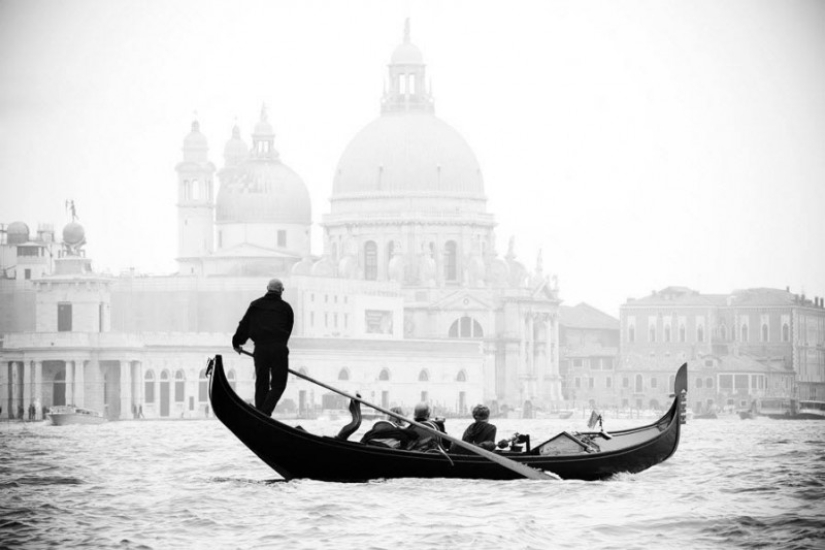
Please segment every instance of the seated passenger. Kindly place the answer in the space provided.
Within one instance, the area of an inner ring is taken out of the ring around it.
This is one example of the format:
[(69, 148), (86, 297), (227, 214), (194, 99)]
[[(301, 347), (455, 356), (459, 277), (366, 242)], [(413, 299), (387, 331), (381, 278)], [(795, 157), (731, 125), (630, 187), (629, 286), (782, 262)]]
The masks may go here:
[(463, 441), (476, 445), (486, 450), (491, 451), (495, 449), (495, 440), (497, 428), (488, 422), (490, 411), (487, 406), (480, 404), (475, 406), (472, 412), (475, 422), (469, 425), (462, 436)]
[[(414, 425), (411, 425), (403, 430), (410, 434), (412, 440), (406, 448), (410, 450), (425, 451), (438, 449), (448, 442), (444, 442), (438, 437), (429, 432)], [(436, 420), (430, 419), (431, 410), (428, 404), (423, 402), (416, 405), (414, 412), (414, 420), (435, 430), (446, 433), (443, 420)]]
[[(405, 448), (411, 440), (411, 436), (402, 427), (404, 423), (400, 420), (393, 416), (388, 415), (387, 419), (382, 419), (375, 422), (370, 430), (362, 437), (361, 442), (368, 444), (393, 448)], [(405, 411), (400, 407), (394, 407), (389, 410), (399, 415), (403, 416)]]

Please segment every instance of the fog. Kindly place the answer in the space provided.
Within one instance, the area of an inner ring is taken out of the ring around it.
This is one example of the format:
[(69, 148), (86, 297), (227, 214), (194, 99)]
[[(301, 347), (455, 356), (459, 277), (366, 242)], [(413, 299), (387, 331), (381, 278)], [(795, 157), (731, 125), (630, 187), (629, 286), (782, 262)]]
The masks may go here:
[(131, 266), (144, 273), (174, 273), (177, 242), (175, 164), (181, 160), (181, 144), (195, 116), (209, 141), (211, 161), (222, 167), (223, 146), (237, 121), (246, 142), (265, 102), (282, 161), (303, 177), (313, 201), (313, 253), (322, 254), (321, 216), (328, 212), (333, 176), (340, 155), (358, 131), (377, 117), (390, 55), (403, 38), (404, 20), (410, 17), (412, 42), (423, 51), (438, 117), (458, 130), (478, 157), (502, 255), (512, 235), (519, 260), (532, 269), (541, 249), (544, 271), (558, 275), (562, 300), (571, 305), (583, 300), (615, 316), (622, 302), (671, 285), (686, 285), (707, 294), (749, 287), (786, 288), (811, 295), (825, 295), (825, 62), (825, 3), (817, 1), (596, 2), (250, 1), (216, 2), (42, 1), (0, 0), (0, 222), (53, 223), (58, 233), (69, 218), (64, 201), (74, 200), (96, 269), (117, 273)]

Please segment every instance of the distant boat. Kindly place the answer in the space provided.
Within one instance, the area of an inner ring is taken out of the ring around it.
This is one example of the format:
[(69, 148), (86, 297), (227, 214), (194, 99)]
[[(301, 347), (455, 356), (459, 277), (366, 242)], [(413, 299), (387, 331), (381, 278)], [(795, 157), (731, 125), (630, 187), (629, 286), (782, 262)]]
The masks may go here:
[(693, 419), (718, 419), (718, 414), (714, 411), (711, 411), (699, 414), (695, 414), (693, 415)]
[(76, 407), (72, 405), (66, 405), (64, 406), (55, 406), (50, 408), (48, 415), (54, 425), (58, 426), (74, 424), (99, 424), (107, 421), (99, 412), (87, 409)]
[(740, 419), (744, 420), (751, 419), (755, 419), (757, 415), (756, 414), (756, 413), (751, 410), (739, 410), (738, 413)]
[(799, 400), (790, 400), (790, 405), (783, 413), (770, 413), (766, 415), (770, 418), (781, 420), (825, 420), (825, 401)]

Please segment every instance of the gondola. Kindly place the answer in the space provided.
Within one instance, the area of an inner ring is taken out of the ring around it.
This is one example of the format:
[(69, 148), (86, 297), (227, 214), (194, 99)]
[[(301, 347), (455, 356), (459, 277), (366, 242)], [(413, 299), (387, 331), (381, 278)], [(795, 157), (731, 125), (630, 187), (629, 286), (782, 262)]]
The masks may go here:
[[(341, 437), (319, 436), (264, 415), (239, 397), (232, 389), (225, 375), (221, 356), (209, 360), (209, 396), (215, 416), (245, 445), (262, 460), (285, 479), (308, 479), (337, 482), (353, 482), (397, 478), (461, 478), (495, 480), (519, 479), (518, 473), (478, 455), (411, 451), (369, 445)], [(540, 470), (551, 472), (563, 479), (594, 480), (606, 479), (620, 472), (637, 473), (661, 463), (674, 454), (680, 440), (680, 426), (684, 421), (684, 403), (687, 384), (687, 367), (683, 364), (676, 377), (673, 403), (665, 415), (652, 424), (636, 428), (612, 432), (564, 432), (528, 450), (496, 452), (507, 458)]]

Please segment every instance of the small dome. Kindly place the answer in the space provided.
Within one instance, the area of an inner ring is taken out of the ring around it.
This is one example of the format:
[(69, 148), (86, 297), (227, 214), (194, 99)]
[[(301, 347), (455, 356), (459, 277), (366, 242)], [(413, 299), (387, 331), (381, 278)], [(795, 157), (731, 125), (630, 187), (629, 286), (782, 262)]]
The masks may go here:
[(396, 65), (423, 65), (423, 55), (419, 48), (413, 44), (408, 42), (404, 42), (397, 47), (394, 51), (391, 58), (391, 64)]
[(82, 225), (75, 222), (71, 222), (64, 227), (62, 234), (64, 243), (74, 246), (76, 246), (85, 242), (85, 231)]
[(230, 180), (222, 184), (217, 197), (216, 212), (216, 220), (220, 223), (286, 223), (311, 225), (311, 203), (309, 193), (302, 179), (291, 169), (279, 161), (272, 162), (249, 161), (238, 166), (236, 175)]
[(21, 244), (29, 241), (30, 230), (25, 222), (17, 221), (12, 223), (7, 227), (8, 243), (11, 244)]

